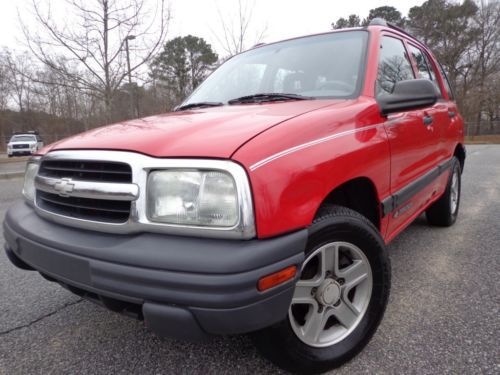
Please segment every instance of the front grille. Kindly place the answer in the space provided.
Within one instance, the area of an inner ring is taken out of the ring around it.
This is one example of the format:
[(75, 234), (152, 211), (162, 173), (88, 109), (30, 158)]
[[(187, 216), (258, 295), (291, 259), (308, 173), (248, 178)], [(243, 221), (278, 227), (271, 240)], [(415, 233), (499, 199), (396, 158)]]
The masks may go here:
[(13, 149), (19, 149), (30, 148), (29, 144), (14, 144), (13, 147)]
[(38, 190), (36, 197), (38, 207), (50, 212), (61, 215), (75, 218), (102, 222), (115, 223), (123, 223), (128, 220), (130, 213), (131, 201), (102, 200), (74, 197), (63, 197), (59, 195), (45, 192)]
[(38, 174), (41, 176), (56, 178), (71, 178), (77, 180), (88, 181), (105, 182), (128, 183), (132, 182), (132, 173), (130, 165), (124, 163), (116, 162), (84, 161), (62, 160), (44, 160), (41, 165)]
[[(61, 196), (60, 195), (37, 190), (36, 199), (37, 206), (52, 213), (75, 218), (100, 222), (113, 223), (123, 223), (127, 221), (130, 215), (131, 205), (131, 201), (124, 201)], [(78, 160), (43, 160), (38, 173), (41, 176), (53, 178), (68, 178), (75, 180), (95, 182), (120, 183), (132, 183), (132, 171), (130, 165), (119, 162), (109, 162)]]

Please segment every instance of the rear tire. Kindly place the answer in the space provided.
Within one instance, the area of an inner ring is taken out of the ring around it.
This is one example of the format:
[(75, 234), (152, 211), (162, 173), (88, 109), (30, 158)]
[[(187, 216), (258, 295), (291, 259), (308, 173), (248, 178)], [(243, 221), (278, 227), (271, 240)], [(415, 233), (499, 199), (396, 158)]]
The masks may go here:
[(443, 195), (426, 210), (426, 214), (427, 220), (430, 225), (446, 227), (453, 225), (456, 221), (459, 210), (461, 190), (461, 169), (460, 164), (456, 157), (453, 157), (451, 163), (451, 171), (446, 189)]
[(297, 282), (288, 317), (281, 322), (252, 334), (254, 343), (263, 355), (279, 367), (295, 373), (320, 373), (342, 365), (360, 352), (370, 340), (379, 325), (384, 313), (388, 300), (390, 288), (390, 263), (387, 256), (384, 242), (373, 224), (357, 212), (340, 206), (325, 206), (319, 213), (309, 230), (309, 238), (300, 280)]

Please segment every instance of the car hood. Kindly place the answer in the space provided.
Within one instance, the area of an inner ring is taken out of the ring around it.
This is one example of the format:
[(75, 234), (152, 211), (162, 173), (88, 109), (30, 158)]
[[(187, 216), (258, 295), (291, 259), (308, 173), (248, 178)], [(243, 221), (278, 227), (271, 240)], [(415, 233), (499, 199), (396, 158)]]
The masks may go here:
[(122, 150), (133, 151), (157, 157), (203, 157), (228, 158), (245, 142), (271, 127), (289, 119), (326, 106), (335, 105), (346, 100), (312, 100), (273, 103), (229, 106), (169, 113), (145, 118), (127, 121), (95, 129), (60, 141), (41, 150), (41, 154), (54, 150), (83, 149)]
[(38, 142), (33, 140), (31, 141), (19, 141), (9, 142), (8, 145), (12, 145), (27, 144), (35, 144)]

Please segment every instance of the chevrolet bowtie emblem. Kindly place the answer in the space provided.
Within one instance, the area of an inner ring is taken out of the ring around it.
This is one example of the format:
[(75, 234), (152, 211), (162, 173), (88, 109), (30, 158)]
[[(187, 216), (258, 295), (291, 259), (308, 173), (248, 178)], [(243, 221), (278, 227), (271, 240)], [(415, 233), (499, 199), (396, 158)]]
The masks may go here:
[(70, 196), (74, 188), (75, 184), (73, 183), (71, 178), (63, 178), (56, 183), (55, 182), (54, 188), (58, 193), (61, 197), (66, 197)]

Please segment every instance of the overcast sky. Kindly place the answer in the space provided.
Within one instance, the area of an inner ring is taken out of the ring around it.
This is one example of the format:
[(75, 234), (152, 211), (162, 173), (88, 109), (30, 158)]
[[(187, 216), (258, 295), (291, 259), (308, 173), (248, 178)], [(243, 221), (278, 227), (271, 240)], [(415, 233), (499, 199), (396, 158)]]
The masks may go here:
[[(255, 34), (267, 25), (264, 42), (269, 42), (300, 35), (326, 31), (330, 29), (330, 24), (338, 18), (347, 16), (354, 13), (363, 18), (367, 16), (369, 9), (384, 5), (394, 6), (405, 15), (412, 6), (421, 5), (424, 0), (369, 0), (310, 0), (306, 1), (288, 0), (254, 0), (252, 23), (254, 27), (251, 32), (253, 40)], [(221, 10), (224, 15), (229, 18), (236, 11), (237, 0), (170, 0), (173, 17), (169, 30), (169, 39), (179, 35), (185, 35), (190, 34), (205, 38), (222, 56), (224, 54), (213, 33), (220, 33), (220, 21), (217, 8)], [(10, 48), (21, 48), (22, 37), (19, 26), (17, 10), (22, 14), (31, 0), (0, 0), (0, 46), (6, 46)], [(55, 3), (62, 0), (51, 0)], [(59, 16), (64, 17), (64, 13)], [(42, 2), (45, 0), (36, 0)]]

